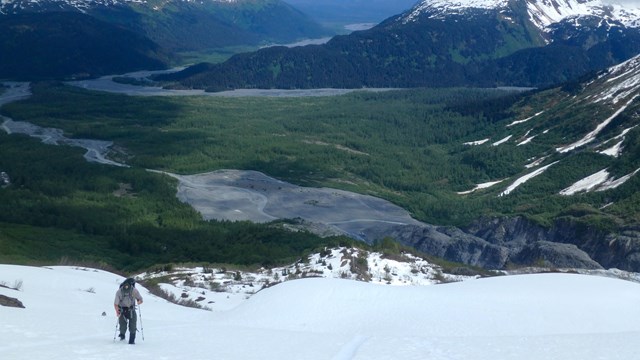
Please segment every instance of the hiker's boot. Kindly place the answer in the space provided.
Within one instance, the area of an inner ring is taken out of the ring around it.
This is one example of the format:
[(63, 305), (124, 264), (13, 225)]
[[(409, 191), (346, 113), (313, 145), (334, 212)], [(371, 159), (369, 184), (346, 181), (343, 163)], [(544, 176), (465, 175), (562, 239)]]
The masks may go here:
[(125, 334), (119, 334), (119, 337), (121, 341), (125, 339)]
[(135, 335), (133, 334), (131, 334), (129, 338), (129, 344), (135, 344)]

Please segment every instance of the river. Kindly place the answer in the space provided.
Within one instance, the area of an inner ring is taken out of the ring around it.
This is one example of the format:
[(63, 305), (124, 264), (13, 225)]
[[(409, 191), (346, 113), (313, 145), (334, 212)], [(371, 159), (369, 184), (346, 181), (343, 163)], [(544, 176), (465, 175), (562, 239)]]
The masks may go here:
[(174, 68), (176, 69), (153, 71), (140, 71), (119, 75), (109, 75), (94, 79), (90, 79), (73, 81), (68, 81), (67, 84), (90, 90), (103, 91), (113, 93), (117, 93), (135, 96), (203, 96), (226, 97), (307, 97), (330, 96), (342, 95), (356, 91), (368, 91), (375, 92), (397, 90), (396, 88), (370, 88), (348, 89), (327, 88), (313, 89), (295, 89), (291, 90), (283, 89), (240, 89), (216, 92), (206, 92), (203, 90), (184, 90), (166, 89), (155, 85), (145, 86), (126, 84), (114, 81), (114, 78), (126, 78), (140, 81), (144, 81), (154, 74), (159, 74), (179, 71), (183, 68)]

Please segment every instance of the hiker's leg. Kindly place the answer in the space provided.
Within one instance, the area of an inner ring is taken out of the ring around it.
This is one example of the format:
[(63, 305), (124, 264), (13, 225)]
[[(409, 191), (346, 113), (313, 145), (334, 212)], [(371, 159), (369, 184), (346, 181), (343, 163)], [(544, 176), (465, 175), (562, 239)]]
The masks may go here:
[(121, 314), (121, 315), (119, 318), (119, 328), (120, 338), (123, 339), (125, 335), (127, 328), (127, 321), (125, 317)]
[(129, 320), (129, 341), (130, 345), (135, 343), (137, 319), (137, 315), (135, 311), (135, 310), (132, 309), (131, 314), (131, 316)]

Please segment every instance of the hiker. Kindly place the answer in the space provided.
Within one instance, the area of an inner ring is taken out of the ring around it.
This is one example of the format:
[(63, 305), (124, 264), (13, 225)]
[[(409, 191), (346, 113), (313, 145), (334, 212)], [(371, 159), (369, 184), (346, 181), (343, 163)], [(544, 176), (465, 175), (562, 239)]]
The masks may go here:
[(136, 317), (136, 300), (139, 305), (143, 302), (142, 297), (139, 292), (135, 287), (135, 280), (132, 278), (127, 278), (120, 286), (115, 295), (114, 306), (119, 322), (120, 335), (119, 333), (120, 340), (124, 340), (128, 321), (129, 335), (129, 344), (135, 344), (137, 318)]

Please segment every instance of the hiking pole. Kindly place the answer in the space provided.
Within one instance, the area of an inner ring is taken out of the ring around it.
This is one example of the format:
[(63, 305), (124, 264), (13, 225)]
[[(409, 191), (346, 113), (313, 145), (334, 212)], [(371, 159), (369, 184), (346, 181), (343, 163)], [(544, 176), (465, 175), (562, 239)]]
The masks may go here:
[(114, 333), (113, 342), (115, 342), (117, 333), (118, 332), (119, 318), (118, 316), (116, 319), (116, 324)]
[(142, 322), (141, 308), (140, 304), (138, 304), (138, 308), (139, 312), (138, 313), (140, 321), (140, 325), (141, 333), (143, 341), (145, 340), (144, 337), (143, 323)]

